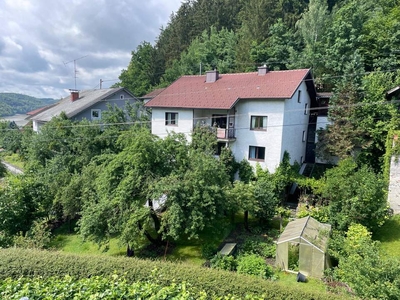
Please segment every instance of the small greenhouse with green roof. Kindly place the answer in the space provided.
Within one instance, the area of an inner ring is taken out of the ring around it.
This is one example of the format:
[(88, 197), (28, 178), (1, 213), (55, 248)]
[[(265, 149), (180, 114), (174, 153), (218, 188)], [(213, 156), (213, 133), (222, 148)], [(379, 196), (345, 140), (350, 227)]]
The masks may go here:
[(289, 222), (285, 229), (277, 241), (276, 254), (276, 265), (283, 270), (290, 271), (299, 272), (307, 276), (318, 278), (323, 277), (324, 270), (330, 266), (330, 262), (327, 252), (329, 235), (331, 230), (331, 225), (321, 223), (309, 216)]

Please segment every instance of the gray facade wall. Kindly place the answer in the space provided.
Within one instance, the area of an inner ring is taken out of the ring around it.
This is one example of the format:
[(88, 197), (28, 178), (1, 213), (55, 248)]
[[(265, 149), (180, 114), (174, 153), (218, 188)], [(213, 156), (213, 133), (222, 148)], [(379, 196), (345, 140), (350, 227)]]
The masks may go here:
[[(102, 113), (103, 112), (108, 110), (108, 105), (117, 106), (123, 109), (127, 101), (133, 104), (136, 100), (137, 99), (132, 98), (129, 94), (124, 91), (120, 92), (112, 95), (86, 109), (80, 113), (73, 117), (71, 119), (75, 121), (80, 121), (84, 119), (91, 121), (92, 119), (92, 110), (95, 109), (100, 109)], [(121, 96), (123, 96), (123, 99), (121, 99)]]

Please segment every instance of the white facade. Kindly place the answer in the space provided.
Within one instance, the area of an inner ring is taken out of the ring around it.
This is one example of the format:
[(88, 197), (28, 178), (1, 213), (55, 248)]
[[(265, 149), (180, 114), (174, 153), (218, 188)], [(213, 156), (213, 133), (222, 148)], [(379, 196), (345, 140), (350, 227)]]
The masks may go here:
[[(235, 139), (220, 139), (220, 141), (226, 142), (234, 154), (237, 161), (247, 159), (254, 168), (258, 162), (263, 169), (267, 168), (270, 172), (274, 172), (281, 161), (285, 151), (289, 152), (291, 159), (291, 163), (297, 162), (302, 163), (305, 158), (307, 130), (309, 119), (310, 98), (304, 81), (296, 91), (291, 99), (259, 99), (239, 100), (231, 110), (218, 110), (196, 109), (165, 108), (153, 107), (152, 112), (152, 133), (163, 138), (171, 132), (184, 133), (190, 142), (193, 129), (196, 124), (212, 125), (214, 118), (219, 115), (226, 115), (226, 128), (234, 126)], [(262, 128), (252, 128), (252, 117), (265, 122)], [(177, 119), (176, 124), (165, 124), (171, 122), (169, 113), (177, 113)], [(255, 151), (259, 151), (258, 155), (264, 158), (253, 158)]]
[(307, 136), (307, 131), (308, 127), (311, 102), (307, 89), (306, 83), (302, 82), (292, 98), (285, 101), (285, 106), (283, 126), (283, 134), (281, 159), (285, 150), (290, 154), (291, 162), (292, 164), (296, 161), (301, 164), (305, 159)]
[[(193, 109), (188, 109), (152, 108), (152, 121), (151, 123), (152, 133), (164, 139), (168, 134), (172, 132), (179, 133), (184, 133), (190, 141), (190, 136), (193, 130)], [(166, 114), (176, 114), (175, 124), (167, 124), (166, 119)]]

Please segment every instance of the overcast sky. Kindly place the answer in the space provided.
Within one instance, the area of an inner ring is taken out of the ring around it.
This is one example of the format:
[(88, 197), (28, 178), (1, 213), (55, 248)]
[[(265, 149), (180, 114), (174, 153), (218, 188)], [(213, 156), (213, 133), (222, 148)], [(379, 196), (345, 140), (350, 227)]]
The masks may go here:
[(100, 79), (104, 80), (103, 87), (107, 87), (116, 82), (122, 69), (127, 67), (131, 57), (131, 53), (143, 40), (153, 43), (160, 32), (160, 28), (167, 25), (171, 13), (177, 11), (182, 0), (0, 0), (0, 92), (13, 92), (25, 94), (36, 97), (47, 97), (59, 99), (68, 95), (70, 88), (74, 88), (74, 59), (77, 72), (76, 89), (87, 89), (98, 88)]

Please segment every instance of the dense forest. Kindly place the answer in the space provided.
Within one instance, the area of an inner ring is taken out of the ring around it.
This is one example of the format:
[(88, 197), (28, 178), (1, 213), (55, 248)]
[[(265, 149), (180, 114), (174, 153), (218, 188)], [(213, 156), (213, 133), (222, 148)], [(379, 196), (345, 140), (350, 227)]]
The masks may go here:
[(399, 1), (369, 0), (364, 1), (352, 0), (333, 1), (307, 0), (188, 0), (183, 2), (178, 11), (172, 15), (167, 26), (162, 28), (155, 45), (145, 41), (132, 52), (131, 63), (121, 72), (119, 85), (129, 88), (135, 95), (140, 96), (159, 86), (165, 86), (182, 75), (198, 74), (216, 67), (221, 73), (253, 71), (261, 64), (266, 64), (272, 70), (278, 70), (298, 68), (311, 68), (320, 90), (331, 91), (342, 78), (358, 78), (373, 71), (391, 74), (398, 69), (400, 62), (399, 18), (400, 14)]
[(300, 176), (298, 164), (290, 165), (287, 154), (273, 174), (258, 167), (253, 169), (246, 159), (236, 162), (229, 148), (224, 148), (219, 159), (215, 158), (216, 136), (209, 127), (196, 127), (189, 142), (183, 134), (171, 133), (163, 139), (151, 134), (149, 115), (136, 115), (138, 107), (128, 107), (124, 110), (113, 107), (102, 116), (102, 124), (88, 121), (73, 122), (63, 114), (44, 125), (39, 133), (9, 127), (8, 123), (0, 123), (0, 145), (6, 153), (17, 154), (24, 164), (24, 176), (11, 176), (0, 168), (0, 175), (7, 176), (0, 183), (0, 247), (48, 248), (55, 228), (64, 224), (75, 224), (76, 234), (105, 248), (114, 237), (127, 247), (127, 253), (134, 256), (150, 247), (164, 251), (166, 245), (197, 242), (201, 244), (203, 258), (209, 259), (212, 268), (241, 272), (244, 264), (254, 266), (251, 274), (265, 279), (273, 278), (272, 269), (265, 264), (266, 252), (274, 252), (269, 245), (247, 240), (248, 252), (235, 258), (222, 258), (216, 255), (216, 250), (199, 237), (206, 231), (222, 231), (221, 219), (229, 223), (238, 214), (247, 236), (271, 225), (273, 219), (285, 220), (293, 213), (286, 207), (289, 189), (295, 181), (300, 195), (295, 217), (311, 216), (321, 222), (332, 224), (329, 252), (334, 266), (325, 272), (325, 280), (347, 288), (350, 294), (366, 299), (398, 299), (400, 295), (400, 258), (384, 252), (377, 241), (379, 230), (385, 223), (393, 220), (387, 201), (389, 150), (395, 131), (400, 129), (400, 117), (397, 99), (387, 99), (387, 91), (400, 84), (400, 2), (396, 0), (348, 0), (334, 1), (312, 0), (186, 0), (171, 18), (154, 44), (144, 41), (133, 51), (130, 64), (121, 72), (119, 85), (129, 88), (136, 96), (141, 96), (155, 88), (165, 86), (184, 74), (199, 74), (216, 67), (221, 73), (252, 71), (264, 63), (272, 70), (307, 68), (312, 70), (318, 90), (332, 92), (328, 116), (331, 125), (318, 133), (317, 153), (322, 157), (338, 156), (339, 163), (312, 177)]
[(55, 102), (55, 100), (51, 98), (37, 98), (21, 94), (15, 93), (0, 93), (0, 117), (9, 116), (16, 114), (24, 114), (28, 112), (47, 105), (51, 104)]

